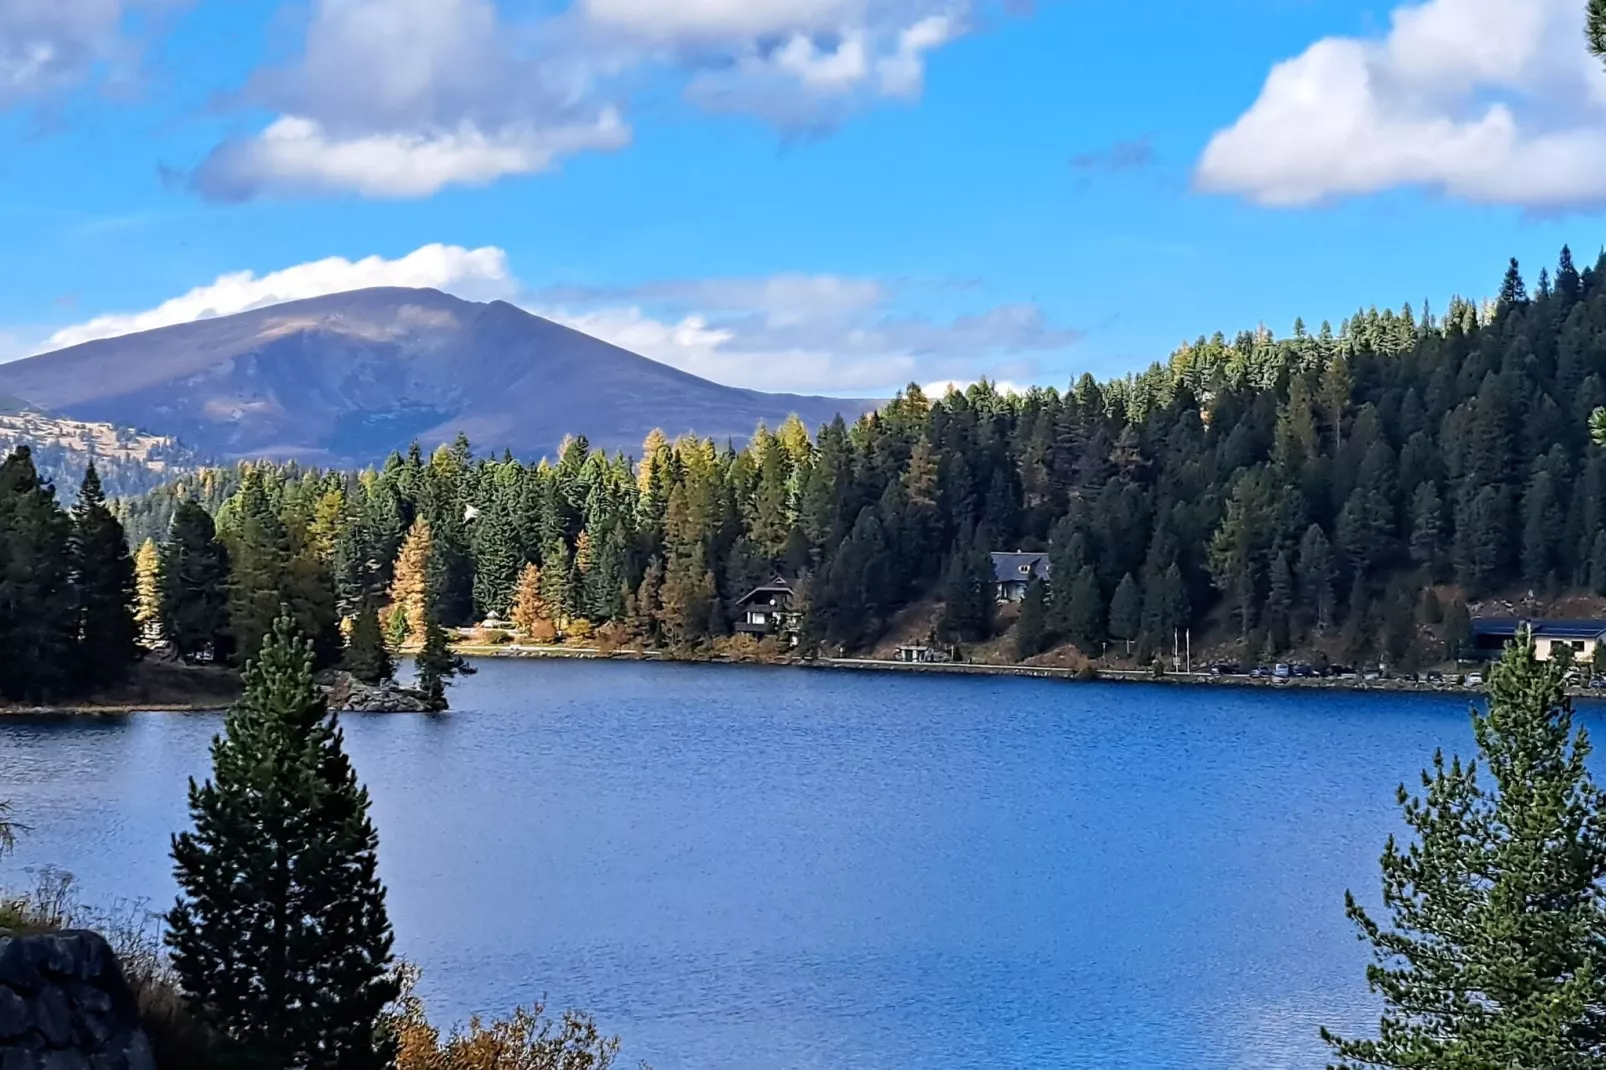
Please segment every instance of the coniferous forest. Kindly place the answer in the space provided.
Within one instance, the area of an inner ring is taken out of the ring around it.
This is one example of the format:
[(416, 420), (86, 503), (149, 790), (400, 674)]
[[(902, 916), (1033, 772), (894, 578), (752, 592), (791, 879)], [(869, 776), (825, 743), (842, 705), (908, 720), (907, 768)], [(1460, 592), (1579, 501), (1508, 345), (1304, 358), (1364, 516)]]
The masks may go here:
[[(1015, 649), (1022, 658), (1064, 642), (1092, 655), (1123, 639), (1141, 659), (1168, 652), (1178, 628), (1236, 643), (1244, 658), (1270, 657), (1320, 640), (1346, 656), (1406, 665), (1443, 658), (1444, 619), (1464, 625), (1467, 604), (1498, 594), (1606, 593), (1606, 453), (1591, 441), (1591, 414), (1606, 402), (1606, 259), (1579, 271), (1567, 250), (1529, 286), (1513, 260), (1493, 302), (1360, 312), (1338, 325), (1201, 338), (1137, 376), (1005, 396), (985, 383), (935, 399), (911, 387), (870, 416), (809, 431), (793, 420), (742, 445), (650, 436), (639, 458), (598, 453), (577, 435), (552, 462), (474, 456), (465, 439), (426, 456), (416, 446), (373, 471), (333, 472), (263, 463), (211, 470), (115, 506), (146, 568), (144, 621), (185, 655), (250, 660), (284, 602), (325, 666), (341, 659), (342, 625), (373, 611), (390, 646), (423, 643), (430, 622), (448, 627), (518, 615), (534, 633), (689, 649), (729, 634), (736, 600), (778, 574), (796, 584), (807, 648), (856, 650), (874, 642), (901, 607), (932, 599), (942, 640), (972, 644), (995, 628), (988, 550), (1044, 550), (1053, 565), (1048, 587), (1029, 592)], [(44, 692), (91, 640), (79, 625), (65, 532), (74, 524), (22, 458), (12, 457), (0, 493), (0, 554), (9, 562), (0, 596), (0, 642), (33, 653), (5, 685), (8, 696)]]

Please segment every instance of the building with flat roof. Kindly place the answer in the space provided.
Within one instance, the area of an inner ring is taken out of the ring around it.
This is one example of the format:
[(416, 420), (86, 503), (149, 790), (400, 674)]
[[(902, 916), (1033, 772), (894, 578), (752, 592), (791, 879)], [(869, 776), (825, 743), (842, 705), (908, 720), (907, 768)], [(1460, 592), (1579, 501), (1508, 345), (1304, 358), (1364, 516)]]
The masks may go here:
[(1585, 662), (1592, 661), (1598, 648), (1606, 641), (1606, 620), (1545, 620), (1525, 618), (1483, 618), (1472, 621), (1474, 645), (1478, 651), (1496, 655), (1523, 630), (1530, 630), (1533, 635), (1536, 659), (1543, 661), (1551, 660), (1564, 647), (1570, 649), (1574, 661)]

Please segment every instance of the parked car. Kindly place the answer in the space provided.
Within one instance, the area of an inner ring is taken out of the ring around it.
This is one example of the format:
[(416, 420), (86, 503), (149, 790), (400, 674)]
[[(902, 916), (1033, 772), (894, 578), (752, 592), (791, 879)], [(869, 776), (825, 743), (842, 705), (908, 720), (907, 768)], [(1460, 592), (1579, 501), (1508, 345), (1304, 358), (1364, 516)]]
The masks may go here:
[(1426, 673), (1426, 681), (1431, 684), (1441, 684), (1445, 682), (1445, 674), (1439, 671), (1430, 671)]
[(1274, 666), (1273, 673), (1274, 677), (1278, 679), (1289, 679), (1292, 675), (1292, 671), (1291, 666), (1285, 663), (1279, 663)]
[(1463, 679), (1463, 684), (1468, 687), (1481, 687), (1484, 683), (1484, 678), (1481, 672), (1472, 672), (1465, 675)]
[(1597, 676), (1590, 679), (1588, 686), (1592, 689), (1599, 689), (1606, 688), (1606, 677), (1601, 677)]
[(1256, 666), (1251, 669), (1249, 674), (1251, 678), (1259, 679), (1268, 677), (1271, 673), (1265, 666)]
[(1353, 678), (1356, 674), (1354, 667), (1339, 665), (1331, 666), (1330, 673), (1331, 676), (1339, 678)]
[(1303, 663), (1294, 663), (1291, 667), (1292, 676), (1300, 678), (1312, 678), (1319, 675), (1318, 671), (1311, 665)]
[(1241, 675), (1242, 671), (1241, 667), (1238, 663), (1228, 662), (1222, 662), (1211, 665), (1209, 671), (1212, 676), (1228, 676)]

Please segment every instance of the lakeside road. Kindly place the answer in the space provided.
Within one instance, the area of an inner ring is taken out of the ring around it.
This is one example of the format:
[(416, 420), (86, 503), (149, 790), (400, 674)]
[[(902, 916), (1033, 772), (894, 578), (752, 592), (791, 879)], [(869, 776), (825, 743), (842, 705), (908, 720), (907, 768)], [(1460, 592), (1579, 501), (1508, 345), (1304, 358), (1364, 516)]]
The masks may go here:
[[(1481, 696), (1484, 688), (1396, 679), (1332, 678), (1255, 678), (1245, 675), (1216, 676), (1206, 672), (1169, 672), (1161, 676), (1144, 669), (1099, 669), (1091, 680), (1079, 670), (1053, 667), (962, 662), (940, 663), (913, 663), (863, 658), (790, 658), (768, 661), (717, 656), (677, 658), (660, 651), (614, 650), (586, 647), (457, 643), (452, 650), (468, 658), (659, 662), (711, 665), (737, 665), (847, 672), (980, 676), (1007, 676), (1056, 680), (1072, 683), (1099, 682), (1228, 688), (1264, 688), (1297, 691), (1346, 691)], [(219, 712), (231, 704), (227, 699), (204, 702), (78, 703), (59, 705), (0, 705), (0, 717), (29, 716), (115, 716), (146, 712), (199, 713)], [(1586, 700), (1606, 700), (1606, 694), (1574, 687), (1569, 696)]]
[[(1151, 683), (1184, 686), (1244, 687), (1302, 690), (1345, 690), (1405, 693), (1481, 695), (1484, 688), (1396, 679), (1367, 680), (1359, 676), (1344, 678), (1254, 678), (1247, 675), (1214, 675), (1207, 672), (1168, 672), (1160, 676), (1147, 669), (1099, 669), (1091, 682), (1077, 669), (1024, 665), (1003, 665), (967, 662), (915, 663), (863, 658), (787, 658), (769, 662), (716, 656), (696, 658), (675, 658), (658, 651), (617, 650), (607, 651), (595, 648), (509, 644), (494, 645), (456, 644), (453, 649), (466, 657), (660, 661), (683, 661), (689, 664), (735, 664), (823, 670), (935, 674), (1011, 676), (1081, 682)], [(1585, 688), (1573, 688), (1570, 693), (1575, 698), (1606, 698)]]

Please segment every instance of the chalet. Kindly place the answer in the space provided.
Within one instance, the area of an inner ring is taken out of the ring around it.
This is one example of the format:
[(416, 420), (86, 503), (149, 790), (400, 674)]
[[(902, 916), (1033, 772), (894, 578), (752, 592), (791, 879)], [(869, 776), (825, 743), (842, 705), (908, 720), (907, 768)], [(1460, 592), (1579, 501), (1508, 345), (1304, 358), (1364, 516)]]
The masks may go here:
[(1591, 662), (1598, 648), (1606, 643), (1606, 620), (1536, 620), (1520, 618), (1481, 618), (1473, 621), (1474, 646), (1481, 653), (1495, 656), (1523, 630), (1532, 630), (1536, 659), (1543, 661), (1551, 660), (1563, 648), (1570, 649), (1574, 661)]
[(737, 633), (754, 635), (761, 638), (775, 636), (785, 636), (795, 647), (800, 629), (800, 614), (793, 610), (795, 591), (791, 583), (783, 578), (777, 577), (769, 583), (758, 587), (735, 603), (737, 619), (734, 626)]
[(1047, 553), (1017, 551), (1012, 553), (995, 552), (990, 555), (997, 589), (997, 601), (1002, 602), (1019, 602), (1024, 599), (1028, 585), (1035, 578), (1048, 579), (1050, 575), (1050, 563)]

